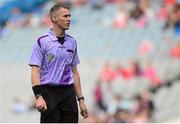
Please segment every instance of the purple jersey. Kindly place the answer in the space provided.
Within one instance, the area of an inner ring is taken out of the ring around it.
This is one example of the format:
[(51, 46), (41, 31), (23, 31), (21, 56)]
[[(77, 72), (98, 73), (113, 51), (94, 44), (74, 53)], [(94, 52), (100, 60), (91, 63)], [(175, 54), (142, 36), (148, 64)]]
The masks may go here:
[(62, 44), (59, 43), (57, 38), (54, 33), (50, 30), (48, 33), (38, 38), (36, 43), (34, 45), (31, 56), (29, 61), (29, 65), (31, 66), (35, 65), (40, 67), (41, 71), (40, 72), (40, 81), (41, 85), (47, 84), (58, 85), (69, 85), (73, 83), (74, 81), (74, 79), (72, 71), (72, 67), (75, 66), (80, 63), (79, 58), (77, 52), (77, 44), (74, 38), (66, 34), (64, 38), (65, 42)]

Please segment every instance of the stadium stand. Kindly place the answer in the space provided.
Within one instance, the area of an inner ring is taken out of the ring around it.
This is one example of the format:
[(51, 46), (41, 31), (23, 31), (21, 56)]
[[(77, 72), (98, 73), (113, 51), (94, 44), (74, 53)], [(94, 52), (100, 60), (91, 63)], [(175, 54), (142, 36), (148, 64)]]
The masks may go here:
[[(180, 60), (179, 56), (172, 56), (170, 53), (170, 49), (179, 42), (179, 35), (171, 28), (167, 29), (163, 29), (167, 18), (160, 20), (155, 14), (161, 6), (162, 0), (158, 0), (150, 3), (150, 10), (147, 20), (134, 20), (129, 17), (127, 26), (123, 25), (113, 25), (113, 20), (118, 12), (119, 8), (125, 8), (125, 10), (129, 12), (133, 7), (134, 3), (130, 0), (125, 0), (124, 3), (119, 2), (115, 4), (109, 3), (103, 4), (101, 9), (93, 9), (89, 3), (81, 6), (74, 5), (72, 11), (72, 27), (67, 32), (76, 38), (78, 42), (78, 51), (81, 61), (81, 63), (79, 67), (81, 76), (83, 90), (90, 112), (90, 119), (86, 120), (79, 119), (83, 122), (156, 122), (160, 123), (180, 117), (180, 97), (179, 93), (180, 87)], [(35, 37), (47, 31), (49, 27), (42, 22), (42, 17), (46, 17), (46, 13), (48, 9), (55, 2), (43, 0), (33, 0), (40, 3), (32, 3), (29, 8), (21, 9), (25, 12), (30, 12), (31, 16), (27, 13), (23, 14), (23, 19), (28, 17), (30, 21), (27, 25), (13, 25), (13, 29), (7, 25), (2, 25), (0, 37), (0, 87), (0, 122), (29, 122), (39, 122), (39, 117), (38, 112), (33, 109), (33, 95), (31, 90), (30, 73), (30, 69), (27, 64), (33, 43), (36, 41)], [(103, 111), (95, 105), (94, 92), (97, 80), (100, 80), (100, 76), (102, 72), (103, 68), (106, 63), (109, 63), (110, 67), (116, 75), (113, 81), (101, 82), (102, 85), (103, 101), (107, 108), (107, 110)], [(146, 91), (149, 97), (148, 98), (153, 102), (154, 108), (150, 117), (142, 118), (138, 112), (134, 116), (135, 108), (137, 107), (138, 101), (136, 96), (144, 97), (140, 95), (142, 91)], [(121, 103), (119, 108), (122, 109), (119, 116), (117, 116), (113, 105), (117, 94), (119, 95), (122, 102)], [(135, 61), (139, 62), (142, 72), (140, 75), (135, 75), (135, 71), (132, 64)], [(118, 64), (122, 66), (127, 73), (116, 74)], [(40, 5), (43, 5), (40, 11), (32, 11)], [(10, 14), (6, 19), (6, 21), (11, 20)], [(128, 117), (122, 118), (121, 114), (128, 115)], [(0, 17), (0, 23), (3, 24), (2, 15)], [(0, 12), (2, 12), (2, 6), (7, 4), (2, 4), (0, 8)], [(154, 10), (154, 16), (151, 16), (151, 11)], [(124, 18), (123, 14), (119, 14), (121, 18)], [(15, 3), (21, 0), (14, 0)], [(150, 63), (151, 66), (146, 66)], [(34, 5), (34, 9), (31, 5)]]

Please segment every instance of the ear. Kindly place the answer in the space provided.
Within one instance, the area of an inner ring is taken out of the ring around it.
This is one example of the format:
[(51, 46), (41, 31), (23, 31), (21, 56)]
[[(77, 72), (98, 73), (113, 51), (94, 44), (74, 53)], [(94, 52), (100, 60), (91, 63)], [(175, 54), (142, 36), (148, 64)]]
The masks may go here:
[(56, 17), (54, 17), (56, 16), (52, 17), (52, 19), (55, 23), (56, 21)]

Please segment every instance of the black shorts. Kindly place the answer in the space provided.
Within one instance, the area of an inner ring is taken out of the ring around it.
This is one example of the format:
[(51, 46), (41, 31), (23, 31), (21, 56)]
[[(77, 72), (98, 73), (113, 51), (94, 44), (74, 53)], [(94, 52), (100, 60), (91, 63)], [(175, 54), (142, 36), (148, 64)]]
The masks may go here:
[(40, 122), (43, 123), (78, 123), (78, 109), (76, 97), (75, 92), (74, 85), (66, 86), (55, 86), (43, 85), (42, 88), (42, 95), (44, 99), (46, 102), (47, 106), (47, 110), (43, 112), (41, 112), (41, 117)]

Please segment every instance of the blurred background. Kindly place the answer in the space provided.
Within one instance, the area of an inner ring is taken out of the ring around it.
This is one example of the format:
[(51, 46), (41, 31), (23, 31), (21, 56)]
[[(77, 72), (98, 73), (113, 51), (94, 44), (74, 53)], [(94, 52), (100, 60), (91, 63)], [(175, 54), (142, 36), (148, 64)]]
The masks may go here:
[(78, 44), (78, 52), (80, 57), (81, 63), (78, 67), (81, 78), (83, 93), (90, 112), (90, 117), (84, 121), (80, 116), (80, 122), (92, 122), (111, 123), (115, 122), (124, 123), (156, 122), (161, 123), (180, 122), (180, 39), (180, 0), (0, 0), (0, 92), (0, 122), (39, 122), (39, 114), (34, 108), (34, 96), (31, 88), (30, 73), (31, 69), (28, 65), (28, 61), (31, 53), (32, 46), (36, 41), (36, 37), (48, 31), (51, 26), (49, 15), (49, 10), (55, 3), (66, 2), (72, 7), (72, 17), (71, 28), (67, 32), (77, 40)]

